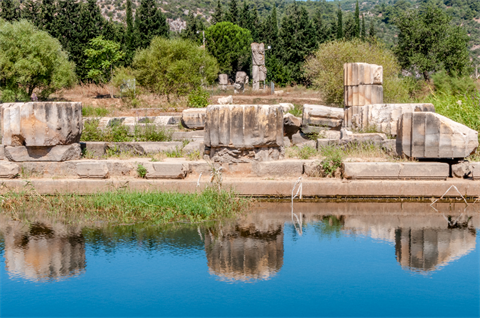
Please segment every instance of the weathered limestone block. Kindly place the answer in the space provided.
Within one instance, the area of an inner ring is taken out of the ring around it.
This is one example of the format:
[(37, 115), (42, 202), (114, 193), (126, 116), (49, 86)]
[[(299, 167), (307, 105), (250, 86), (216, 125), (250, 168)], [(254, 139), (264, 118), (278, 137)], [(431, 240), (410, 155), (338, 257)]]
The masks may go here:
[(292, 113), (288, 113), (284, 115), (284, 134), (290, 138), (299, 131), (300, 128), (302, 123), (302, 119), (298, 117), (295, 117)]
[(290, 160), (286, 160), (266, 162), (257, 162), (253, 164), (253, 172), (256, 176), (261, 177), (300, 177), (303, 173), (303, 161), (299, 160), (292, 159)]
[(189, 143), (183, 148), (183, 153), (187, 155), (195, 152), (197, 150), (202, 157), (204, 152), (205, 147), (204, 143), (201, 141), (193, 141)]
[(207, 111), (205, 125), (205, 146), (208, 147), (207, 155), (217, 161), (223, 161), (222, 157), (229, 162), (248, 162), (252, 160), (259, 160), (278, 159), (283, 156), (283, 148), (284, 144), (283, 131), (283, 110), (281, 106), (275, 105), (209, 105)]
[(80, 143), (82, 151), (86, 156), (91, 157), (99, 158), (105, 155), (108, 148), (106, 142), (83, 142), (81, 143)]
[(280, 105), (283, 109), (284, 114), (288, 112), (290, 110), (294, 109), (294, 104), (290, 103), (280, 103), (277, 105)]
[(349, 131), (346, 129), (342, 129), (341, 134), (342, 132), (342, 140), (346, 140), (354, 142), (366, 142), (381, 143), (387, 140), (388, 139), (385, 133), (353, 133)]
[(324, 106), (320, 105), (313, 105), (305, 104), (303, 108), (302, 127), (302, 132), (306, 134), (317, 133), (323, 130), (334, 129), (338, 130), (341, 128), (344, 116), (344, 110), (341, 108)]
[(430, 112), (414, 112), (403, 114), (400, 120), (396, 141), (396, 147), (398, 155), (417, 158), (464, 158), (475, 152), (478, 146), (478, 132), (441, 115)]
[(347, 179), (397, 179), (404, 180), (408, 179), (427, 180), (445, 180), (449, 175), (449, 166), (447, 163), (431, 162), (408, 162), (404, 163), (386, 162), (342, 162), (343, 177)]
[(1, 162), (0, 165), (0, 178), (8, 178), (10, 179), (15, 177), (20, 174), (20, 169), (18, 165), (13, 163), (7, 162)]
[(51, 146), (49, 147), (45, 146), (41, 147), (37, 146), (28, 146), (30, 147), (22, 146), (13, 147), (9, 146), (5, 147), (5, 156), (8, 160), (16, 162), (43, 162), (49, 161), (56, 162), (60, 162), (70, 160), (76, 160), (81, 158), (81, 148), (79, 143), (74, 143), (76, 144), (66, 145)]
[(73, 102), (29, 102), (27, 103), (11, 103), (3, 104), (1, 109), (2, 127), (2, 138), (4, 146), (46, 146), (67, 145), (79, 142), (83, 127), (82, 114), (82, 107), (81, 103)]
[(360, 106), (372, 104), (378, 104), (383, 103), (383, 89), (382, 85), (383, 81), (383, 67), (378, 65), (363, 63), (346, 63), (344, 66), (344, 106)]
[(76, 164), (76, 171), (77, 175), (81, 178), (98, 179), (103, 179), (108, 178), (109, 174), (108, 168), (106, 164), (98, 161), (91, 161), (89, 162), (80, 162)]
[(371, 105), (347, 107), (345, 111), (345, 121), (347, 127), (353, 127), (359, 130), (368, 130), (374, 128), (376, 131), (385, 133), (396, 137), (398, 122), (403, 113), (412, 112), (435, 112), (434, 105), (429, 103), (420, 103), (418, 104), (375, 104)]
[(146, 175), (146, 179), (181, 179), (185, 178), (189, 170), (188, 163), (182, 162), (156, 162), (152, 163), (152, 167)]
[(467, 161), (465, 161), (457, 164), (453, 164), (451, 165), (452, 175), (453, 177), (462, 178), (469, 177), (473, 177), (473, 172), (475, 168), (475, 165)]
[(344, 90), (344, 94), (345, 106), (362, 106), (372, 104), (379, 104), (383, 103), (383, 87), (380, 85), (358, 85), (356, 86), (345, 86)]
[(363, 63), (345, 63), (344, 66), (344, 86), (369, 85), (383, 85), (383, 67), (379, 65)]
[(183, 110), (182, 115), (182, 123), (186, 128), (193, 129), (203, 129), (205, 124), (205, 120), (206, 108), (193, 108), (191, 109), (187, 109)]
[(226, 90), (228, 83), (228, 75), (226, 74), (219, 74), (219, 83), (220, 87), (222, 90)]
[(229, 96), (223, 97), (218, 98), (218, 104), (222, 105), (233, 104), (233, 98), (230, 94)]

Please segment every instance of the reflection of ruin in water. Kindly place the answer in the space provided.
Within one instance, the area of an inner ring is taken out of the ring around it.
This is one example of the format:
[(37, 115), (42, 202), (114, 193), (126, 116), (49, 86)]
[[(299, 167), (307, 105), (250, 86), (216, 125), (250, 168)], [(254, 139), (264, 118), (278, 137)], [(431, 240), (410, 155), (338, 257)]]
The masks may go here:
[(277, 220), (269, 218), (269, 214), (261, 214), (251, 213), (234, 225), (221, 226), (215, 229), (209, 229), (205, 236), (205, 247), (208, 265), (211, 274), (215, 275), (226, 281), (236, 281), (267, 280), (276, 274), (281, 268), (283, 264), (283, 220)]
[(0, 230), (4, 237), (5, 243), (5, 250), (4, 255), (5, 259), (6, 269), (11, 278), (20, 277), (33, 281), (39, 281), (60, 280), (81, 274), (85, 272), (86, 261), (85, 256), (85, 241), (79, 229), (66, 228), (66, 226), (57, 224), (52, 225), (44, 223), (34, 223), (30, 227), (15, 221), (9, 221), (2, 219)]

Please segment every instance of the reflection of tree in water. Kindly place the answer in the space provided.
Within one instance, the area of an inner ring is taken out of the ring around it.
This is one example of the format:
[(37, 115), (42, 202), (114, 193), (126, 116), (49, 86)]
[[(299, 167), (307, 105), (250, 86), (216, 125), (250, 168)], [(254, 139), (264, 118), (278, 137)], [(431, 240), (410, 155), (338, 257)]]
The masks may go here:
[(283, 221), (268, 218), (269, 214), (250, 214), (244, 219), (239, 221), (235, 224), (220, 226), (208, 229), (205, 235), (205, 247), (208, 264), (211, 274), (218, 276), (223, 280), (232, 281), (240, 281), (263, 280), (269, 279), (277, 273), (283, 265)]
[(342, 231), (345, 221), (345, 216), (325, 215), (323, 216), (319, 216), (319, 222), (313, 223), (313, 227), (315, 231), (319, 234), (321, 238), (325, 237), (330, 238), (334, 237), (338, 238), (342, 236)]
[(13, 221), (2, 220), (2, 224), (0, 228), (4, 238), (4, 253), (6, 268), (11, 277), (22, 277), (34, 281), (60, 280), (69, 277), (75, 276), (84, 273), (86, 265), (85, 252), (85, 241), (79, 229), (73, 228), (67, 228), (61, 225), (55, 225), (40, 223), (34, 223), (29, 226)]

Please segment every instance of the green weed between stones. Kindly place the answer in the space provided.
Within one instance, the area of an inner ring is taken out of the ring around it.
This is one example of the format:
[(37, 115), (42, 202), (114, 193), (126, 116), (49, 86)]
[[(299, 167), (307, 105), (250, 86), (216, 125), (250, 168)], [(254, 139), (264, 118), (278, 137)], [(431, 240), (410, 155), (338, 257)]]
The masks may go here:
[(24, 191), (9, 191), (2, 195), (1, 207), (2, 213), (14, 219), (20, 219), (25, 213), (42, 213), (49, 217), (60, 219), (65, 219), (72, 223), (85, 221), (94, 222), (132, 223), (141, 222), (151, 222), (157, 224), (163, 224), (171, 222), (200, 222), (217, 219), (232, 217), (243, 211), (248, 205), (249, 199), (239, 198), (233, 191), (218, 189), (212, 185), (197, 193), (155, 192), (120, 190), (83, 196), (74, 194), (60, 194), (49, 196), (39, 195), (33, 187), (26, 187)]
[(173, 132), (163, 127), (154, 125), (139, 125), (135, 126), (131, 134), (129, 127), (128, 127), (120, 123), (116, 123), (103, 129), (99, 127), (99, 119), (92, 119), (85, 122), (81, 140), (84, 141), (118, 142), (130, 142), (134, 141), (141, 142), (151, 141), (155, 142), (164, 141), (171, 141)]

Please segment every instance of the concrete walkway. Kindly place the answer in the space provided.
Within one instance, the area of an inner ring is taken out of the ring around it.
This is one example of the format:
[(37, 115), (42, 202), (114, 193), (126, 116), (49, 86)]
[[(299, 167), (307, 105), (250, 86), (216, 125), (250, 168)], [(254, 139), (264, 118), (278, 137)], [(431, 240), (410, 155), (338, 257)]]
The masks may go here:
[[(374, 180), (309, 179), (303, 180), (303, 196), (307, 198), (400, 198), (422, 198), (426, 199), (442, 196), (453, 184), (457, 187), (461, 194), (473, 200), (480, 196), (480, 181), (461, 179), (450, 179), (446, 181), (417, 181), (411, 180), (407, 181), (389, 180), (380, 181)], [(87, 179), (49, 179), (44, 178), (31, 180), (19, 179), (1, 180), (0, 194), (10, 190), (19, 191), (28, 188), (31, 184), (39, 194), (72, 193), (89, 194), (120, 189), (164, 191), (193, 192), (203, 188), (208, 184), (209, 178), (203, 178), (197, 188), (197, 178), (190, 178), (179, 180), (115, 179), (95, 180)], [(223, 188), (233, 188), (239, 195), (246, 196), (286, 198), (291, 197), (292, 188), (297, 179), (267, 180), (256, 178), (228, 178), (223, 181)], [(460, 198), (459, 194), (452, 188), (445, 196)]]

